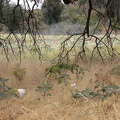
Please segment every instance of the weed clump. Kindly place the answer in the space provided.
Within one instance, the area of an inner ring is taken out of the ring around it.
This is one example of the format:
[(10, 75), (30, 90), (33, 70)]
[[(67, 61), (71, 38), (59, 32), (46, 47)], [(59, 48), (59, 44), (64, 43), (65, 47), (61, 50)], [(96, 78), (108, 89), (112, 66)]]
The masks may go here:
[(13, 74), (16, 78), (17, 79), (20, 81), (22, 81), (24, 78), (26, 74), (26, 72), (25, 68), (21, 68), (19, 64), (15, 64), (17, 65), (13, 68)]
[(16, 93), (15, 94), (16, 90), (7, 86), (6, 83), (8, 80), (9, 79), (4, 79), (0, 77), (0, 99), (7, 98), (13, 96), (18, 97)]
[(77, 89), (75, 93), (72, 93), (72, 97), (76, 99), (79, 98), (84, 97), (82, 96), (91, 98), (98, 97), (103, 100), (104, 100), (113, 95), (114, 94), (120, 93), (120, 86), (114, 85), (107, 85), (102, 82), (100, 83), (96, 83), (96, 84), (93, 89), (90, 89), (88, 88), (84, 90), (80, 91), (79, 92)]
[(37, 87), (35, 90), (36, 92), (43, 91), (43, 96), (50, 95), (52, 94), (49, 93), (47, 94), (48, 91), (52, 89), (52, 86), (47, 82), (43, 83), (42, 83), (38, 86)]

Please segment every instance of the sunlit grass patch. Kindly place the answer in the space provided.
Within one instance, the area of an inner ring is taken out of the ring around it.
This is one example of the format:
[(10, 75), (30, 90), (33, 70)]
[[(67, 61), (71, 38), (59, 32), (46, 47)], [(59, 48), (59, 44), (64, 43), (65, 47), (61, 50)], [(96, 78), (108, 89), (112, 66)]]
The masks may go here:
[[(20, 41), (21, 43), (25, 38), (26, 40), (23, 47), (25, 52), (21, 51), (21, 56), (19, 53), (18, 44), (16, 41), (16, 37), (13, 35), (12, 35), (9, 37), (8, 38), (9, 39), (15, 54), (16, 58), (20, 58), (18, 57), (24, 58), (28, 58), (32, 59), (33, 56), (33, 59), (39, 59), (41, 54), (43, 59), (51, 59), (49, 60), (56, 58), (61, 51), (61, 48), (65, 47), (66, 51), (69, 51), (69, 54), (70, 58), (74, 58), (79, 52), (83, 50), (82, 46), (83, 44), (83, 38), (79, 38), (81, 37), (78, 35), (77, 35), (70, 37), (70, 35), (63, 35), (55, 36), (49, 35), (45, 36), (39, 35), (41, 36), (36, 36), (35, 41), (36, 39), (36, 43), (40, 49), (39, 55), (37, 51), (39, 49), (34, 46), (33, 38), (34, 37), (28, 34), (27, 33), (26, 37), (19, 34), (16, 34), (16, 35)], [(98, 47), (102, 55), (107, 57), (108, 55), (108, 49), (110, 53), (113, 48), (113, 51), (114, 49), (116, 53), (120, 53), (120, 37), (118, 34), (117, 38), (114, 39), (115, 36), (113, 35), (111, 35), (112, 39), (114, 40), (112, 45), (112, 49), (111, 47), (109, 44), (108, 47), (106, 47), (107, 43), (106, 39), (103, 39), (103, 42), (100, 42), (98, 45)], [(93, 57), (94, 56), (99, 57), (99, 56), (96, 45), (95, 40), (96, 39), (90, 39), (86, 40), (85, 39), (85, 44), (84, 49), (85, 47), (85, 52), (88, 58), (94, 53)], [(1, 54), (0, 59), (2, 59), (6, 57), (7, 54), (9, 58), (13, 58), (14, 57), (12, 51), (10, 47), (10, 45), (8, 45), (8, 53), (5, 55), (4, 49), (1, 46)], [(1, 34), (2, 37), (7, 39), (7, 38), (8, 34)], [(97, 35), (98, 38), (102, 38), (104, 36), (102, 35)]]

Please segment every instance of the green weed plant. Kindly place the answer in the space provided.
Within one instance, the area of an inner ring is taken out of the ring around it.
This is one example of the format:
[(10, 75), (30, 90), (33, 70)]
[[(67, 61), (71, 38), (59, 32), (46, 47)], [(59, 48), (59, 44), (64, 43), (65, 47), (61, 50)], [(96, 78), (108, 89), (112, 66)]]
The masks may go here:
[(114, 94), (120, 93), (120, 86), (114, 85), (107, 85), (102, 82), (100, 83), (96, 83), (96, 85), (95, 85), (93, 90), (88, 88), (84, 90), (80, 91), (79, 92), (76, 88), (76, 92), (74, 94), (71, 90), (72, 94), (72, 97), (76, 99), (80, 98), (84, 96), (90, 98), (98, 97), (103, 100), (104, 100), (113, 95)]
[(13, 74), (16, 78), (17, 79), (20, 81), (22, 81), (24, 78), (26, 74), (26, 72), (25, 68), (21, 68), (19, 64), (15, 64), (17, 65), (13, 68)]
[(7, 98), (13, 96), (17, 97), (19, 96), (15, 93), (16, 91), (16, 90), (7, 86), (6, 83), (8, 80), (9, 79), (4, 79), (0, 77), (0, 99)]
[(58, 64), (54, 64), (49, 67), (45, 69), (45, 76), (49, 78), (48, 79), (49, 81), (54, 80), (56, 80), (58, 84), (62, 83), (63, 81), (65, 84), (69, 84), (69, 81), (67, 80), (70, 80), (70, 76), (69, 76), (68, 72), (70, 72), (76, 75), (76, 76), (78, 79), (80, 74), (85, 74), (83, 73), (87, 70), (85, 69), (80, 67), (76, 64), (61, 63), (56, 63)]
[(52, 94), (48, 93), (48, 91), (52, 89), (52, 86), (47, 82), (41, 84), (34, 90), (37, 92), (43, 91), (41, 92), (43, 92), (43, 96), (50, 95)]

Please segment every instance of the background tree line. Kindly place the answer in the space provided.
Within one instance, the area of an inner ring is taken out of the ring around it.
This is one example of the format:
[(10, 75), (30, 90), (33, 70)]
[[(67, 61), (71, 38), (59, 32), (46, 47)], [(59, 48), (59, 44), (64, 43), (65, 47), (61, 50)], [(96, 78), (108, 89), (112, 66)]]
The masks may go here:
[[(62, 0), (48, 0), (44, 2), (41, 8), (42, 9), (33, 10), (35, 18), (36, 17), (40, 22), (39, 17), (43, 23), (46, 24), (51, 25), (49, 24), (59, 23), (57, 22), (68, 20), (65, 22), (80, 23), (84, 24), (86, 23), (82, 22), (84, 18), (83, 7), (83, 5), (86, 10), (88, 8), (88, 4), (87, 0), (77, 0), (79, 1), (75, 4), (80, 7), (77, 7), (73, 5), (68, 7), (62, 4), (61, 1)], [(27, 10), (21, 6), (17, 7), (16, 6), (15, 4), (11, 4), (10, 1), (10, 0), (3, 1), (5, 0), (1, 0), (0, 3), (0, 27), (1, 31), (3, 28), (3, 24), (11, 31), (13, 31), (18, 30), (21, 24), (19, 23), (24, 20), (23, 19), (25, 20), (25, 16), (27, 16), (29, 14)], [(102, 1), (97, 0), (93, 0), (92, 2), (92, 6), (94, 10), (95, 9), (91, 15), (91, 20), (95, 21), (96, 22), (98, 21), (100, 17), (104, 16), (104, 19), (106, 15), (106, 21), (109, 20), (113, 21), (111, 23), (111, 24), (114, 23), (113, 27), (114, 26), (117, 28), (119, 28), (120, 11), (120, 1), (118, 0), (100, 0)], [(36, 14), (38, 12), (39, 12), (41, 17), (37, 16)], [(35, 12), (36, 10), (36, 13)], [(87, 15), (87, 12), (86, 13)], [(25, 13), (27, 14), (24, 14)]]

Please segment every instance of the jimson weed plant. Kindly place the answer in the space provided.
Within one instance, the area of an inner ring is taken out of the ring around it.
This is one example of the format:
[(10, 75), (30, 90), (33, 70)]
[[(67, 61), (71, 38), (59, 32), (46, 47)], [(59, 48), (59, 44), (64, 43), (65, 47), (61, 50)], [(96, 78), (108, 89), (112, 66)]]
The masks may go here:
[(43, 96), (50, 95), (49, 93), (47, 94), (48, 91), (52, 89), (52, 87), (49, 83), (45, 81), (45, 83), (42, 83), (38, 86), (37, 87), (35, 90), (36, 92), (43, 91)]
[(79, 76), (79, 74), (84, 74), (84, 71), (88, 69), (85, 69), (80, 67), (76, 64), (60, 63), (56, 63), (58, 64), (52, 64), (49, 68), (48, 66), (45, 70), (45, 75), (47, 78), (45, 81), (45, 83), (39, 85), (35, 91), (37, 92), (39, 91), (43, 91), (43, 96), (46, 96), (46, 93), (49, 92), (47, 91), (52, 89), (52, 87), (49, 83), (52, 81), (56, 80), (58, 84), (62, 83), (62, 82), (66, 85), (70, 84), (69, 83), (70, 76), (69, 76), (68, 72), (70, 72), (76, 75), (77, 79)]
[(13, 96), (18, 97), (16, 93), (15, 94), (16, 90), (7, 86), (6, 83), (8, 80), (9, 79), (4, 79), (0, 77), (0, 99), (7, 98)]
[(76, 89), (76, 91), (74, 94), (71, 90), (72, 96), (72, 97), (76, 99), (79, 98), (83, 97), (83, 96), (91, 98), (98, 97), (103, 100), (104, 100), (109, 97), (113, 95), (114, 94), (120, 93), (120, 86), (114, 85), (107, 84), (109, 85), (104, 84), (104, 82), (99, 82), (101, 83), (96, 83), (96, 84), (93, 89), (90, 89), (88, 88), (84, 90), (80, 91)]
[(76, 75), (77, 79), (78, 78), (80, 74), (84, 74), (84, 71), (88, 70), (80, 67), (76, 64), (61, 63), (56, 63), (58, 64), (54, 64), (49, 67), (45, 69), (45, 76), (47, 76), (49, 81), (53, 80), (53, 79), (57, 80), (57, 82), (58, 84), (64, 82), (66, 84), (70, 83), (68, 81), (70, 78), (69, 74), (67, 73), (70, 72)]

